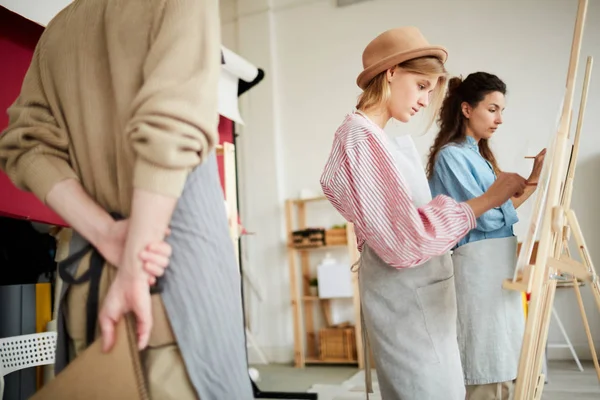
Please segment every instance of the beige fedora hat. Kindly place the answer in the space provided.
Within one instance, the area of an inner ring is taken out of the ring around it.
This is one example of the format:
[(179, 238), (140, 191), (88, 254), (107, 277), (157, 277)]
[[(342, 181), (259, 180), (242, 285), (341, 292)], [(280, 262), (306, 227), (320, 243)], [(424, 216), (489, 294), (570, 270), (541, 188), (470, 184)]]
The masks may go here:
[(417, 27), (399, 27), (383, 32), (368, 44), (363, 53), (362, 59), (364, 68), (357, 78), (357, 85), (364, 90), (372, 79), (380, 73), (401, 63), (418, 57), (429, 56), (437, 57), (442, 63), (446, 62), (448, 55), (447, 50), (443, 47), (430, 45)]

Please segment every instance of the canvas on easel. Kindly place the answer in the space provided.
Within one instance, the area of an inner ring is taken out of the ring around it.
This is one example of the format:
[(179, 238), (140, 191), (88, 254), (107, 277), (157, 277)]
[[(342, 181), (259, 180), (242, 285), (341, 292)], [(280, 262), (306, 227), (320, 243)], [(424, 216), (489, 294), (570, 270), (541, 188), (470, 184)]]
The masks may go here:
[[(521, 276), (505, 281), (503, 285), (506, 289), (525, 291), (531, 294), (514, 396), (514, 400), (536, 400), (541, 398), (544, 382), (542, 371), (542, 364), (557, 281), (566, 277), (572, 277), (586, 328), (599, 380), (600, 371), (580, 296), (577, 278), (588, 282), (600, 310), (600, 294), (598, 279), (577, 220), (570, 204), (581, 129), (592, 63), (589, 57), (575, 140), (569, 155), (567, 152), (575, 83), (588, 0), (579, 0), (565, 93), (557, 131), (552, 141), (552, 147), (545, 158), (550, 160), (542, 183), (543, 189), (538, 195), (538, 200), (532, 216), (532, 225), (527, 233), (525, 245), (533, 247), (536, 232), (539, 232), (539, 244), (535, 264), (529, 265), (528, 246), (515, 269), (521, 272)], [(575, 238), (581, 258), (581, 263), (571, 259), (568, 247), (571, 232)]]
[[(546, 155), (537, 185), (537, 195), (532, 213), (528, 224), (525, 224), (528, 228), (527, 234), (521, 246), (518, 256), (515, 271), (513, 278), (513, 282), (520, 281), (526, 285), (523, 291), (530, 292), (530, 281), (525, 279), (530, 275), (528, 274), (529, 262), (532, 257), (535, 241), (538, 235), (542, 215), (541, 210), (546, 198), (550, 175), (550, 171), (552, 166), (555, 143), (555, 136), (553, 132), (550, 138), (550, 143), (547, 149)], [(557, 119), (555, 131), (557, 131), (560, 123), (560, 119)], [(559, 107), (559, 113), (563, 106), (564, 96)]]

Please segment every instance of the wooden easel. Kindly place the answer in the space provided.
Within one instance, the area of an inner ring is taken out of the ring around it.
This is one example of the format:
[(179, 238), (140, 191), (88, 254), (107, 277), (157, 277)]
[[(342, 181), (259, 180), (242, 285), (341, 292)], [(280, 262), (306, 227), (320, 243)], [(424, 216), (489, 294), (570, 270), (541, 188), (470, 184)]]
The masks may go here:
[[(240, 227), (238, 221), (238, 213), (237, 190), (235, 161), (236, 159), (235, 146), (231, 143), (225, 142), (216, 146), (216, 155), (223, 158), (224, 188), (225, 205), (227, 212), (230, 234), (232, 240), (237, 263), (239, 263), (239, 253)], [(254, 336), (250, 331), (248, 322), (246, 322), (245, 331), (247, 343), (247, 347), (253, 347), (262, 363), (269, 364), (267, 356), (259, 346), (257, 341)], [(242, 269), (242, 278), (248, 278), (247, 272)]]
[[(534, 400), (541, 399), (545, 379), (541, 371), (557, 281), (569, 276), (574, 282), (574, 286), (599, 381), (600, 369), (582, 301), (577, 279), (588, 282), (600, 311), (600, 281), (595, 270), (575, 213), (571, 208), (571, 203), (574, 175), (579, 146), (579, 141), (592, 65), (592, 58), (588, 57), (585, 80), (575, 138), (571, 147), (570, 162), (566, 161), (575, 83), (588, 0), (579, 0), (578, 9), (567, 77), (566, 89), (557, 132), (547, 154), (540, 184), (540, 191), (533, 214), (532, 223), (522, 249), (517, 270), (522, 274), (504, 282), (503, 288), (531, 293), (527, 320), (521, 353), (514, 396), (514, 400)], [(541, 217), (539, 245), (535, 263), (523, 265), (522, 260), (530, 260), (536, 233), (538, 217)], [(571, 231), (575, 239), (581, 262), (572, 259), (568, 247)]]

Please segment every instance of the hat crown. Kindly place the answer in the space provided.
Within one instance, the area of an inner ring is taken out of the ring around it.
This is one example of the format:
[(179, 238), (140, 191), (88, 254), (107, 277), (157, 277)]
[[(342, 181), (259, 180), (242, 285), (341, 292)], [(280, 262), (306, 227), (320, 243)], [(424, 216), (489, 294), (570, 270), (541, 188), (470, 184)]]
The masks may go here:
[(364, 50), (362, 59), (363, 63), (363, 68), (367, 68), (386, 58), (398, 53), (402, 53), (421, 48), (431, 46), (417, 27), (399, 27), (384, 32), (371, 41)]
[(439, 46), (431, 46), (422, 34), (418, 28), (408, 26), (391, 29), (382, 33), (374, 39), (368, 44), (363, 52), (362, 60), (363, 62), (363, 70), (357, 78), (357, 85), (364, 90), (372, 79), (378, 74), (386, 70), (409, 60), (422, 57), (436, 57), (442, 64), (446, 62), (448, 54), (446, 48)]

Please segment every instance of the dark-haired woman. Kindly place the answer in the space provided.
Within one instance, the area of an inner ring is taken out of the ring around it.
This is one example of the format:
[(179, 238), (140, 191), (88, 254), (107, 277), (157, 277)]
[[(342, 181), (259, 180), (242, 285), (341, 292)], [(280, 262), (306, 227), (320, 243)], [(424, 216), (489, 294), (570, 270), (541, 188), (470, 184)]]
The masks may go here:
[[(516, 209), (535, 191), (535, 184), (539, 178), (545, 154), (543, 149), (536, 157), (524, 196), (510, 199), (500, 206), (487, 211), (477, 218), (477, 226), (458, 242), (452, 253), (458, 309), (458, 338), (468, 400), (489, 399), (510, 399), (514, 381), (517, 376), (519, 359), (525, 323), (521, 293), (502, 289), (502, 281), (513, 274), (516, 262), (517, 242), (512, 226), (518, 221)], [(432, 196), (447, 195), (458, 201), (465, 201), (481, 195), (492, 185), (501, 172), (488, 142), (503, 121), (502, 113), (505, 107), (506, 84), (496, 76), (482, 71), (469, 75), (464, 81), (459, 78), (451, 78), (447, 94), (440, 111), (439, 122), (440, 130), (430, 151), (427, 166), (427, 172)]]

